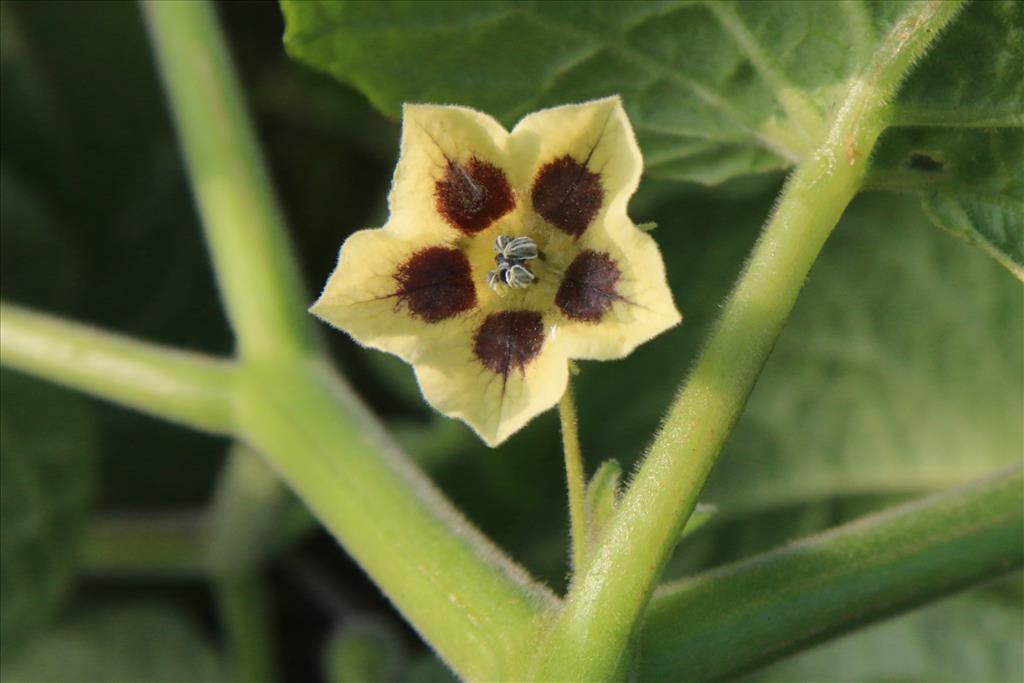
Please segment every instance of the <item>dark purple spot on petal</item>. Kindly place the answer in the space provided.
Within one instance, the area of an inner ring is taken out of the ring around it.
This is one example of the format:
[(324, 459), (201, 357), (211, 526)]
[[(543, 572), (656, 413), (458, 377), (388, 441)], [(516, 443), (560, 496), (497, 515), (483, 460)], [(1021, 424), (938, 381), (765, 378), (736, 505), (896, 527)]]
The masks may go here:
[(616, 285), (621, 276), (621, 272), (613, 258), (608, 253), (585, 250), (576, 257), (567, 269), (555, 297), (555, 302), (565, 315), (575, 320), (584, 322), (597, 323), (610, 308), (613, 302), (623, 298), (616, 292)]
[(603, 202), (604, 192), (599, 175), (587, 169), (585, 165), (566, 155), (543, 166), (535, 178), (532, 191), (532, 200), (535, 211), (557, 228), (575, 237), (581, 236), (595, 217)]
[(515, 207), (515, 197), (503, 171), (490, 163), (474, 158), (465, 166), (449, 160), (445, 176), (434, 185), (437, 210), (452, 226), (466, 234), (472, 235), (486, 228)]
[(522, 370), (530, 361), (538, 355), (543, 344), (544, 332), (542, 317), (538, 312), (526, 310), (506, 311), (489, 315), (477, 331), (475, 338), (474, 352), (476, 356), (487, 368), (506, 378), (512, 369)]
[(477, 304), (476, 290), (472, 279), (471, 266), (465, 254), (458, 249), (436, 246), (423, 249), (415, 253), (399, 267), (394, 277), (399, 286), (394, 295), (407, 304), (411, 313), (429, 323), (436, 323), (473, 308)]

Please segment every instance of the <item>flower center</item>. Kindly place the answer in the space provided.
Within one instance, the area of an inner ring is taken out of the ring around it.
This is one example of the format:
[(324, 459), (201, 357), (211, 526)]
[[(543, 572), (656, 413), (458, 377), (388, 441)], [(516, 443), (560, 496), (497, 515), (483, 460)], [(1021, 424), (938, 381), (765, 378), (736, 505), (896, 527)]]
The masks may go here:
[(540, 253), (535, 242), (530, 237), (524, 236), (513, 237), (501, 235), (497, 237), (494, 245), (496, 269), (489, 271), (487, 278), (487, 285), (496, 291), (503, 286), (517, 289), (526, 287), (536, 281), (536, 277), (525, 265), (527, 261), (541, 257)]

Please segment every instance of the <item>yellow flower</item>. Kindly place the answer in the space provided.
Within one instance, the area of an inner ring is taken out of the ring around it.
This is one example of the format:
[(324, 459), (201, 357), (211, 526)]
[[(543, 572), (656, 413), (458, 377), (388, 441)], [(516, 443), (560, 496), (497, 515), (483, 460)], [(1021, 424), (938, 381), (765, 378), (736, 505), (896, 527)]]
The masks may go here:
[(364, 345), (392, 353), (412, 364), (425, 398), (439, 411), (465, 421), (490, 445), (498, 445), (534, 417), (557, 403), (568, 384), (568, 359), (616, 359), (682, 320), (668, 289), (660, 254), (653, 238), (638, 229), (627, 215), (627, 202), (638, 186), (643, 160), (619, 97), (543, 110), (527, 116), (509, 133), (490, 116), (463, 107), (407, 104), (404, 108), (401, 152), (389, 198), (390, 218), (382, 228), (355, 232), (342, 246), (336, 268), (311, 311)]

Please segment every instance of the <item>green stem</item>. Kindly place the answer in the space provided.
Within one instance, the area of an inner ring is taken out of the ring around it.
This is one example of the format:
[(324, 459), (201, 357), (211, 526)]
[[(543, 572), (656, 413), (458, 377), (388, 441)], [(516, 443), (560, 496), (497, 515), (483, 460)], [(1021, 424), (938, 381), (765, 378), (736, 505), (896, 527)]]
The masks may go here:
[(167, 514), (141, 513), (102, 516), (89, 522), (78, 547), (77, 562), (82, 571), (90, 574), (106, 576), (172, 576), (203, 577), (208, 573), (207, 551), (203, 541), (206, 531), (206, 518), (196, 513), (175, 513)]
[(238, 680), (263, 683), (273, 679), (273, 641), (266, 605), (266, 590), (259, 574), (265, 558), (274, 551), (282, 514), (290, 500), (288, 491), (255, 451), (237, 443), (232, 447), (220, 476), (210, 513), (210, 521), (206, 541), (208, 565), (212, 573), (222, 620), (229, 642), (229, 650)]
[(233, 397), (236, 368), (230, 363), (195, 354), (146, 343), (31, 311), (9, 304), (0, 304), (0, 364), (160, 417), (205, 431), (228, 434), (233, 428)]
[(707, 477), (787, 319), (801, 287), (822, 246), (863, 181), (871, 151), (888, 118), (887, 104), (908, 68), (959, 9), (959, 4), (933, 1), (912, 4), (879, 47), (863, 74), (852, 80), (846, 95), (838, 104), (824, 141), (814, 154), (795, 170), (689, 379), (676, 400), (584, 574), (574, 582), (563, 611), (542, 648), (533, 675), (542, 680), (602, 680), (623, 674), (641, 617), (669, 555), (676, 544)]
[(266, 455), (271, 465), (447, 663), (463, 677), (476, 680), (496, 680), (510, 677), (535, 637), (539, 623), (557, 604), (557, 600), (476, 530), (450, 504), (396, 446), (347, 386), (324, 365), (313, 361), (298, 364), (276, 363), (248, 367), (242, 378), (239, 420), (249, 442)]
[(212, 505), (206, 543), (208, 550), (207, 563), (214, 573), (230, 573), (243, 572), (258, 567), (268, 555), (279, 548), (277, 540), (284, 511), (289, 507), (290, 494), (278, 477), (255, 451), (245, 446), (235, 445), (231, 449), (220, 476)]
[(585, 520), (585, 477), (578, 433), (578, 422), (573, 392), (570, 379), (559, 405), (567, 483), (572, 549), (572, 565), (574, 573), (583, 567), (587, 546), (587, 534)]
[(268, 683), (274, 679), (273, 646), (272, 634), (269, 625), (269, 610), (266, 587), (256, 568), (248, 571), (220, 575), (213, 580), (223, 627), (227, 637), (227, 652), (232, 665), (236, 680), (248, 683)]
[[(246, 549), (243, 541), (248, 525), (243, 526), (244, 518), (238, 514), (229, 515), (233, 522), (222, 519), (213, 522), (209, 516), (196, 512), (151, 513), (147, 512), (105, 515), (89, 521), (79, 545), (77, 560), (83, 571), (97, 575), (204, 577), (215, 571), (243, 568), (242, 561), (248, 557), (254, 564), (286, 548), (317, 527), (317, 521), (299, 501), (289, 495), (282, 502), (278, 497), (279, 486), (267, 497), (269, 514), (276, 515), (275, 524), (259, 533), (260, 544)], [(263, 513), (258, 500), (254, 495), (247, 504), (259, 518)], [(221, 541), (215, 539), (225, 539), (228, 544), (224, 549), (210, 547)], [(267, 473), (266, 466), (258, 463)]]
[(1017, 466), (975, 484), (903, 505), (761, 556), (658, 589), (644, 622), (637, 680), (713, 680), (731, 678), (820, 641), (1010, 571), (1024, 564), (1024, 469)]
[[(558, 600), (466, 522), (396, 446), (345, 384), (311, 353), (315, 347), (287, 249), (211, 9), (204, 3), (147, 3), (146, 10), (180, 128), (218, 272), (233, 323), (239, 331), (244, 363), (240, 367), (210, 362), (61, 323), (19, 316), (14, 326), (4, 314), (4, 361), (114, 400), (202, 428), (233, 433), (265, 454), (272, 469), (281, 475), (454, 670), (468, 678), (493, 679), (509, 675)], [(61, 350), (68, 345), (61, 336), (104, 361), (95, 367)]]
[(188, 166), (189, 175), (202, 218), (220, 287), (243, 358), (264, 358), (313, 352), (317, 345), (311, 319), (306, 312), (308, 303), (286, 234), (282, 215), (275, 199), (237, 79), (212, 6), (206, 2), (168, 2), (148, 0), (142, 5)]

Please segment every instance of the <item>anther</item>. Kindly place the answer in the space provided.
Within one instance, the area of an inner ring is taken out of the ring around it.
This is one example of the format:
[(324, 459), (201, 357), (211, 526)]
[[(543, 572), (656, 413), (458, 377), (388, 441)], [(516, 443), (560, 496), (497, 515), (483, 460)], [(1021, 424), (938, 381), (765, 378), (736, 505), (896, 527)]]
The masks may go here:
[(538, 258), (539, 252), (535, 243), (530, 237), (522, 236), (517, 237), (499, 236), (495, 242), (494, 248), (496, 253), (495, 260), (497, 268), (489, 272), (487, 278), (488, 286), (497, 291), (501, 285), (517, 289), (526, 287), (536, 280), (536, 276), (524, 265), (528, 261)]

